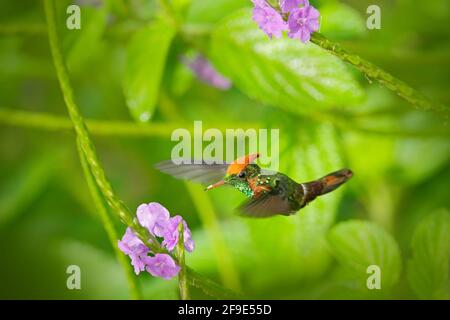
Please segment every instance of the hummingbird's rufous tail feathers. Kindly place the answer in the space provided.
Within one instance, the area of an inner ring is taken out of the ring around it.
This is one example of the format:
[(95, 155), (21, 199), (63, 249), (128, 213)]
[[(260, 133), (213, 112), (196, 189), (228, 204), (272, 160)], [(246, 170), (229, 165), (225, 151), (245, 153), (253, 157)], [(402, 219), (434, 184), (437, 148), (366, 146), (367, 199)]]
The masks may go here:
[(302, 184), (304, 192), (304, 197), (303, 206), (317, 197), (328, 193), (336, 189), (341, 185), (350, 179), (353, 175), (352, 171), (348, 169), (341, 169), (341, 170), (331, 173), (317, 180)]
[(320, 181), (322, 185), (322, 189), (319, 195), (322, 195), (331, 192), (350, 179), (353, 175), (352, 171), (348, 169), (343, 169), (338, 171), (337, 171), (327, 175), (320, 179), (318, 180)]

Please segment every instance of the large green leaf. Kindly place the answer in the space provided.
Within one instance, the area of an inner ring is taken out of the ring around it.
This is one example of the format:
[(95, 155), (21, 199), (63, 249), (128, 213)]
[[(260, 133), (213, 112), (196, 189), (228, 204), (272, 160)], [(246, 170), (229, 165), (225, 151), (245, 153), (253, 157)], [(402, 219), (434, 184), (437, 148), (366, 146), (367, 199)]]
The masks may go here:
[(126, 101), (131, 113), (135, 119), (142, 122), (147, 121), (152, 117), (157, 100), (159, 89), (165, 66), (166, 59), (175, 31), (174, 27), (165, 20), (157, 20), (150, 25), (138, 31), (132, 38), (128, 47), (128, 52), (124, 86)]
[(395, 239), (382, 228), (373, 223), (364, 221), (352, 220), (340, 223), (331, 229), (328, 235), (328, 241), (333, 253), (339, 262), (353, 272), (356, 278), (361, 279), (368, 279), (367, 268), (372, 265), (379, 266), (381, 273), (381, 288), (391, 287), (398, 281), (401, 269), (401, 254)]
[(103, 6), (100, 8), (82, 7), (81, 12), (81, 29), (65, 30), (67, 34), (67, 41), (72, 43), (67, 49), (67, 62), (69, 69), (72, 73), (81, 74), (80, 70), (85, 71), (87, 63), (94, 60), (99, 57), (103, 51), (104, 45), (102, 41), (102, 37), (107, 24), (108, 10), (108, 6)]
[(216, 28), (212, 35), (210, 57), (221, 72), (233, 80), (234, 84), (246, 94), (265, 103), (280, 107), (297, 112), (310, 112), (319, 107), (349, 106), (358, 103), (363, 96), (363, 91), (346, 66), (335, 57), (313, 44), (304, 44), (299, 41), (286, 38), (270, 40), (257, 26), (252, 20), (251, 11), (245, 8), (224, 19)]
[(450, 297), (449, 292), (449, 268), (450, 246), (450, 214), (446, 211), (441, 211), (433, 214), (427, 217), (419, 224), (414, 233), (412, 240), (412, 247), (413, 255), (412, 259), (408, 262), (407, 271), (408, 278), (410, 285), (418, 297), (426, 299), (447, 299)]
[(339, 2), (332, 2), (324, 5), (319, 8), (321, 16), (320, 32), (329, 37), (335, 40), (340, 39), (349, 39), (363, 36), (367, 30), (364, 19), (358, 11), (349, 6)]

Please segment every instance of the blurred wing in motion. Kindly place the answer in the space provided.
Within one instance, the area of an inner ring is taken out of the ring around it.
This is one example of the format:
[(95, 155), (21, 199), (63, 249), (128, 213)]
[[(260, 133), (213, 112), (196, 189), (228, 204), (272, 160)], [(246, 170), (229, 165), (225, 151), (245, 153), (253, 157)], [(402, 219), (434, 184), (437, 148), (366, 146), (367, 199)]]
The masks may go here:
[(269, 217), (275, 215), (279, 214), (284, 215), (289, 215), (294, 212), (291, 207), (287, 198), (280, 194), (266, 193), (256, 198), (252, 198), (242, 204), (238, 209), (244, 216), (259, 218)]
[(207, 185), (214, 183), (221, 179), (225, 176), (228, 164), (207, 164), (203, 160), (201, 164), (194, 164), (192, 160), (190, 164), (180, 163), (182, 164), (175, 164), (172, 160), (168, 160), (156, 164), (155, 168), (176, 178), (201, 183)]

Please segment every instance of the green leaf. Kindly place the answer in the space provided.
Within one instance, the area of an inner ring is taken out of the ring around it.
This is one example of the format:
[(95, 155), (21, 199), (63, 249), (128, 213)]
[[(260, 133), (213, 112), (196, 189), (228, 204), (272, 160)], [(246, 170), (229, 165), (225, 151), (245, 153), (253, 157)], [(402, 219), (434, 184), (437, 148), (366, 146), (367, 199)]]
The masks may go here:
[(446, 211), (441, 211), (428, 216), (419, 224), (414, 233), (411, 244), (413, 257), (408, 261), (407, 270), (408, 279), (411, 287), (418, 297), (425, 299), (447, 299), (450, 297), (449, 290), (449, 268), (450, 246), (450, 214)]
[(320, 7), (321, 20), (320, 27), (320, 32), (329, 37), (335, 40), (342, 39), (350, 39), (360, 37), (364, 35), (367, 29), (364, 20), (358, 11), (347, 5), (337, 2), (333, 2)]
[(257, 26), (252, 19), (250, 10), (242, 9), (224, 20), (217, 26), (212, 35), (210, 57), (218, 69), (233, 81), (236, 86), (249, 96), (263, 102), (289, 110), (302, 113), (321, 107), (351, 106), (361, 101), (363, 92), (360, 86), (343, 63), (338, 59), (312, 43), (304, 44), (299, 41), (286, 38), (270, 40)]
[(80, 69), (84, 71), (83, 67), (86, 66), (87, 62), (99, 57), (103, 49), (102, 38), (103, 34), (106, 27), (108, 12), (107, 6), (102, 6), (101, 8), (83, 7), (81, 13), (81, 29), (77, 30), (77, 29), (66, 31), (68, 34), (68, 41), (73, 41), (72, 45), (68, 48), (67, 57), (67, 61), (68, 67), (71, 72), (80, 73)]
[(365, 280), (369, 275), (367, 272), (367, 268), (372, 265), (378, 266), (381, 271), (381, 288), (391, 287), (398, 281), (401, 269), (401, 254), (395, 239), (383, 229), (377, 225), (373, 223), (365, 221), (352, 220), (344, 222), (338, 224), (332, 228), (328, 235), (328, 242), (333, 253), (339, 262), (353, 272), (356, 278)]
[(216, 0), (212, 1), (198, 0), (193, 0), (188, 12), (187, 18), (187, 22), (192, 23), (215, 23), (221, 20), (225, 16), (243, 7), (248, 6), (251, 4), (248, 0)]
[(144, 122), (151, 119), (157, 101), (159, 89), (165, 66), (166, 58), (175, 33), (174, 27), (164, 20), (157, 20), (150, 25), (138, 31), (132, 38), (128, 47), (128, 52), (124, 86), (126, 101), (131, 113), (136, 120)]
[(52, 150), (52, 155), (46, 153), (34, 157), (17, 168), (17, 173), (15, 173), (0, 187), (0, 228), (11, 221), (26, 208), (42, 193), (55, 169), (55, 165), (61, 158), (61, 152)]

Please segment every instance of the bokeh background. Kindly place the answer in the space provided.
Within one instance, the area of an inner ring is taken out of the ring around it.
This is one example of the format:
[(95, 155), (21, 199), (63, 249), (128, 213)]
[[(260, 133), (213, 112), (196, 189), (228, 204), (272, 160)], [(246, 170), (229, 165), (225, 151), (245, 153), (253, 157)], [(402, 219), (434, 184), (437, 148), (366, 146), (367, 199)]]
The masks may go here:
[[(250, 298), (297, 299), (406, 299), (427, 298), (448, 299), (450, 234), (449, 206), (450, 156), (448, 117), (419, 110), (319, 48), (286, 39), (270, 41), (251, 20), (251, 2), (244, 0), (168, 0), (181, 23), (180, 31), (171, 34), (159, 3), (151, 0), (80, 0), (82, 30), (69, 30), (65, 27), (66, 7), (73, 2), (57, 0), (58, 27), (76, 98), (93, 136), (99, 156), (118, 195), (133, 212), (140, 203), (156, 201), (188, 220), (197, 246), (186, 262), (195, 270)], [(94, 206), (83, 175), (70, 122), (55, 73), (48, 42), (42, 1), (1, 1), (0, 20), (0, 297), (34, 299), (126, 299), (130, 297), (124, 276)], [(238, 217), (233, 210), (244, 198), (237, 191), (226, 188), (205, 194), (201, 186), (178, 181), (153, 169), (154, 163), (170, 158), (172, 129), (192, 126), (194, 120), (202, 120), (204, 128), (280, 128), (280, 170), (300, 182), (314, 179), (345, 166), (356, 172), (353, 180), (337, 191), (315, 201), (294, 216), (255, 220)], [(449, 105), (450, 30), (448, 24), (450, 2), (444, 1), (381, 0), (373, 1), (350, 0), (346, 1), (311, 1), (322, 13), (321, 33), (395, 75), (434, 100)], [(194, 56), (201, 51), (234, 84), (230, 90), (218, 90), (200, 82), (180, 60), (180, 55)], [(178, 299), (177, 283), (141, 274), (138, 281), (146, 299)], [(382, 30), (366, 29), (367, 5), (378, 4), (382, 11)], [(366, 267), (371, 264), (381, 265), (382, 290), (368, 290)], [(66, 289), (67, 265), (80, 265), (82, 290)], [(119, 235), (126, 228), (114, 217)], [(194, 298), (210, 298), (194, 288)]]

